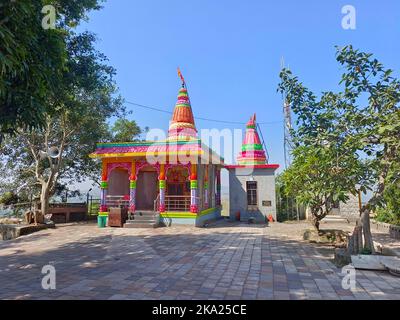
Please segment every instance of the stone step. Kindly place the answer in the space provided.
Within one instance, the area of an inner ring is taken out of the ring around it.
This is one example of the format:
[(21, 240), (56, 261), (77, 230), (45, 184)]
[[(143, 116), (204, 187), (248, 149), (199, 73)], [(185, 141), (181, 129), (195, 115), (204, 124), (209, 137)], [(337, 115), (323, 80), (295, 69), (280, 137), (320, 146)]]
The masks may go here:
[(154, 220), (150, 222), (134, 221), (130, 220), (132, 221), (128, 221), (124, 224), (124, 228), (156, 228), (160, 225), (154, 221)]
[(134, 216), (137, 217), (143, 217), (152, 216), (150, 217), (156, 216), (160, 213), (156, 212), (150, 211), (136, 211), (135, 213), (134, 211)]
[(344, 217), (340, 215), (326, 215), (325, 218), (338, 219), (343, 219)]
[(141, 217), (142, 218), (129, 219), (125, 222), (128, 223), (154, 223), (158, 220), (153, 218), (152, 219), (148, 219)]
[(152, 215), (140, 216), (138, 216), (134, 215), (136, 216), (132, 217), (131, 221), (147, 221), (152, 220), (154, 221), (156, 217)]
[(328, 215), (322, 219), (321, 222), (324, 223), (330, 223), (328, 222), (335, 223), (349, 223), (349, 220), (346, 218), (342, 216), (334, 215)]

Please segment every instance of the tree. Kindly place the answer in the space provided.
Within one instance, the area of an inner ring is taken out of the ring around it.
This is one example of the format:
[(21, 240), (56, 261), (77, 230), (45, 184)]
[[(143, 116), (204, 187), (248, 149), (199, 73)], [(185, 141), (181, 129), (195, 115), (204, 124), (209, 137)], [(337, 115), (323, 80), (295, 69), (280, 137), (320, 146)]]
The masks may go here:
[[(286, 93), (288, 101), (297, 117), (297, 130), (293, 133), (296, 146), (308, 146), (319, 149), (322, 144), (331, 144), (335, 145), (339, 155), (352, 155), (359, 158), (360, 162), (355, 162), (354, 174), (339, 176), (343, 187), (354, 186), (347, 191), (355, 193), (357, 188), (364, 192), (368, 189), (374, 191), (373, 195), (360, 211), (366, 249), (374, 250), (370, 227), (369, 214), (382, 203), (385, 188), (388, 183), (389, 173), (395, 164), (399, 162), (400, 146), (400, 113), (399, 109), (400, 95), (400, 82), (392, 76), (392, 70), (384, 68), (382, 64), (370, 54), (356, 50), (351, 46), (337, 48), (337, 60), (345, 70), (340, 83), (343, 87), (341, 91), (336, 93), (330, 91), (322, 93), (319, 99), (309, 90), (288, 70), (284, 69), (280, 74), (281, 80), (278, 90)], [(323, 171), (326, 175), (323, 179), (331, 179), (327, 171)], [(349, 164), (344, 161), (341, 167), (346, 169)]]
[[(52, 96), (48, 97), (48, 102), (56, 112), (49, 112), (45, 114), (45, 126), (41, 129), (27, 130), (19, 129), (16, 137), (7, 137), (2, 152), (0, 156), (14, 174), (14, 179), (19, 182), (23, 181), (30, 185), (35, 185), (39, 188), (42, 213), (46, 214), (48, 210), (49, 199), (60, 185), (60, 181), (81, 181), (85, 178), (94, 174), (98, 175), (99, 166), (87, 155), (95, 149), (96, 141), (106, 141), (110, 136), (107, 120), (112, 116), (119, 116), (124, 113), (121, 97), (115, 96), (116, 89), (113, 77), (115, 70), (106, 64), (106, 58), (94, 48), (95, 37), (90, 32), (76, 35), (72, 34), (67, 37), (67, 67), (63, 73), (57, 90)], [(52, 147), (57, 147), (58, 154), (54, 159), (47, 152)]]
[[(19, 129), (28, 130), (36, 128), (44, 128), (46, 124), (46, 114), (57, 112), (53, 103), (49, 102), (48, 96), (54, 96), (55, 91), (60, 91), (59, 86), (62, 82), (63, 72), (67, 66), (68, 59), (67, 55), (67, 38), (80, 20), (85, 19), (87, 11), (100, 8), (99, 4), (103, 0), (37, 0), (33, 1), (25, 0), (2, 0), (0, 4), (0, 115), (0, 144), (4, 135), (15, 134)], [(57, 16), (55, 29), (43, 29), (42, 24), (43, 15), (42, 11), (43, 5), (52, 4), (56, 10)]]
[(385, 188), (383, 196), (383, 200), (376, 210), (377, 215), (376, 219), (383, 222), (394, 224), (400, 226), (400, 160), (390, 171), (387, 178), (388, 182)]
[(113, 142), (123, 142), (136, 141), (138, 136), (144, 131), (137, 125), (137, 123), (133, 120), (131, 121), (124, 118), (121, 118), (116, 120), (114, 124), (111, 128), (112, 138), (111, 138)]
[(288, 185), (284, 179), (284, 175), (285, 171), (277, 175), (275, 181), (276, 196), (277, 208), (277, 221), (282, 222), (288, 220), (292, 220), (296, 219), (300, 217), (304, 208), (304, 206), (298, 200), (295, 195), (292, 191), (287, 189)]
[(294, 160), (291, 166), (282, 173), (282, 180), (285, 186), (285, 191), (287, 195), (296, 195), (296, 200), (310, 209), (312, 225), (319, 231), (319, 223), (326, 215), (330, 213), (336, 203), (340, 201), (344, 202), (349, 199), (348, 192), (355, 193), (354, 182), (355, 175), (363, 169), (362, 164), (355, 155), (345, 153), (339, 155), (337, 151), (338, 146), (326, 145), (315, 146), (305, 145), (301, 145), (294, 149), (293, 154)]

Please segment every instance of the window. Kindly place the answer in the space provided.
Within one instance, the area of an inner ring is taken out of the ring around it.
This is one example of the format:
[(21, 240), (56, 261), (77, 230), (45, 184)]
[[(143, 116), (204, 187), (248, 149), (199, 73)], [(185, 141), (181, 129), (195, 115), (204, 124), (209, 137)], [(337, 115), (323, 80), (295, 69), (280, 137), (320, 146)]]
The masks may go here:
[(250, 206), (257, 206), (257, 182), (255, 181), (248, 181), (246, 182), (247, 196), (247, 205)]

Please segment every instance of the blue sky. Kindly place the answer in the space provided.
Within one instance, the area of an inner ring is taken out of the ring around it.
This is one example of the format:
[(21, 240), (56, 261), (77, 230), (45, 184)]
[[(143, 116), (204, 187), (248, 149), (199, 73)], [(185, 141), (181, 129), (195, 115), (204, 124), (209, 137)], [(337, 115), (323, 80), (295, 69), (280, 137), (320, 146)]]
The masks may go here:
[[(270, 156), (270, 162), (284, 165), (283, 151), (282, 98), (276, 91), (282, 55), (295, 74), (310, 88), (317, 92), (337, 89), (341, 71), (335, 59), (335, 45), (353, 44), (357, 48), (374, 53), (378, 59), (398, 73), (400, 62), (398, 58), (400, 49), (400, 0), (365, 1), (313, 0), (248, 1), (226, 0), (179, 1), (175, 0), (164, 1), (107, 0), (102, 10), (90, 14), (88, 22), (83, 24), (80, 29), (95, 32), (99, 40), (97, 46), (108, 57), (118, 73), (116, 79), (121, 94), (128, 101), (172, 111), (180, 84), (175, 70), (179, 65), (186, 79), (195, 116), (245, 123), (253, 112), (257, 112), (258, 122), (276, 122), (261, 126)], [(136, 120), (140, 126), (148, 126), (152, 128), (167, 128), (170, 115), (129, 106), (133, 113), (131, 118)], [(356, 8), (357, 30), (344, 30), (341, 25), (343, 6), (350, 4)], [(229, 125), (197, 120), (197, 128), (241, 128), (241, 125)]]

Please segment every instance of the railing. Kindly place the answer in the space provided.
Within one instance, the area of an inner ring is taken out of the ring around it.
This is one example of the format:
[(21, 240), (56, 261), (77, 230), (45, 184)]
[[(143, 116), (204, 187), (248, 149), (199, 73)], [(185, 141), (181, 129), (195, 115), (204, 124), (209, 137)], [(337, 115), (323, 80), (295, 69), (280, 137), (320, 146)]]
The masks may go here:
[[(12, 217), (23, 218), (25, 212), (31, 210), (35, 208), (35, 202), (25, 202), (23, 203), (19, 203), (8, 205), (0, 205), (0, 217)], [(65, 209), (72, 209), (70, 208), (78, 209), (85, 208), (85, 213), (87, 210), (87, 205), (84, 201), (83, 203), (49, 203), (49, 212), (51, 213), (58, 210)], [(40, 209), (41, 205), (40, 203), (36, 203), (37, 209), (41, 210)]]
[(82, 207), (86, 207), (87, 204), (84, 202), (80, 203), (50, 203), (49, 206), (51, 208), (56, 208), (73, 207), (78, 207), (78, 208)]
[(5, 217), (12, 218), (10, 217), (22, 218), (25, 211), (33, 208), (33, 204), (31, 202), (27, 202), (25, 203), (19, 203), (8, 205), (0, 205), (0, 217)]
[(159, 210), (160, 200), (160, 194), (158, 194), (156, 199), (154, 201), (154, 212), (157, 212)]
[[(165, 207), (166, 211), (179, 211), (186, 212), (190, 211), (191, 201), (191, 196), (178, 196), (166, 195), (165, 198)], [(107, 196), (106, 201), (107, 207), (129, 207), (129, 199), (125, 196)], [(153, 206), (155, 212), (159, 211), (160, 199), (159, 194), (155, 200), (154, 199)], [(199, 209), (203, 208), (203, 203), (200, 202), (200, 198), (196, 197)]]
[(96, 198), (90, 197), (88, 200), (88, 215), (97, 215), (100, 209), (101, 201), (101, 199), (100, 198)]
[(107, 207), (129, 207), (129, 198), (125, 196), (114, 196), (108, 195), (106, 198), (106, 203)]
[(166, 211), (190, 211), (191, 200), (191, 196), (166, 196), (165, 199), (165, 205)]

